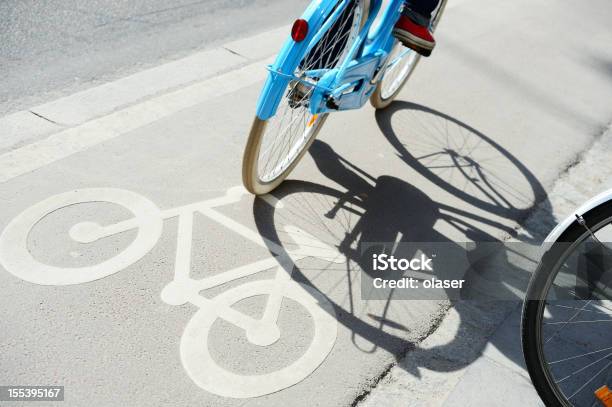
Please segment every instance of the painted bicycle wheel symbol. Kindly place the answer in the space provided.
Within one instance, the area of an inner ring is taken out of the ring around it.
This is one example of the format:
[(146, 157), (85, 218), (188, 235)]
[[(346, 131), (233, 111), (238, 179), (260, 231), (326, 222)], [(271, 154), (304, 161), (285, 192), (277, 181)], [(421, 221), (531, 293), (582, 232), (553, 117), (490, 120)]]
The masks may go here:
[[(81, 189), (52, 196), (27, 209), (12, 220), (0, 236), (0, 264), (18, 278), (40, 285), (65, 285), (85, 283), (106, 277), (126, 268), (143, 257), (154, 247), (161, 235), (164, 220), (178, 217), (178, 232), (174, 279), (162, 290), (161, 297), (169, 305), (181, 305), (189, 302), (199, 308), (187, 325), (181, 339), (180, 350), (182, 364), (193, 381), (204, 390), (224, 397), (243, 398), (256, 397), (276, 392), (300, 382), (317, 369), (332, 350), (337, 334), (337, 323), (334, 308), (324, 295), (312, 287), (292, 281), (291, 276), (295, 262), (306, 257), (316, 257), (340, 263), (345, 259), (335, 248), (326, 245), (304, 231), (292, 226), (285, 227), (285, 231), (297, 245), (294, 250), (272, 250), (276, 256), (235, 268), (222, 273), (196, 280), (190, 277), (193, 222), (195, 213), (202, 214), (255, 243), (270, 249), (276, 245), (250, 229), (219, 212), (214, 208), (238, 202), (245, 193), (241, 186), (229, 190), (223, 197), (162, 211), (151, 201), (131, 191), (109, 188)], [(40, 262), (28, 251), (28, 236), (37, 223), (53, 212), (74, 205), (92, 202), (110, 203), (124, 207), (135, 217), (114, 224), (103, 225), (93, 222), (79, 222), (69, 230), (70, 238), (81, 243), (89, 243), (130, 230), (137, 230), (136, 236), (129, 246), (115, 256), (96, 264), (80, 267), (58, 267)], [(259, 375), (241, 375), (226, 370), (216, 362), (210, 353), (208, 345), (209, 333), (215, 321), (221, 319), (243, 329), (250, 343), (260, 346), (269, 346), (279, 340), (281, 333), (277, 324), (283, 298), (289, 298), (302, 306), (310, 315), (314, 324), (314, 336), (307, 350), (296, 360), (279, 370)], [(273, 268), (277, 269), (274, 278), (245, 283), (234, 287), (212, 298), (203, 297), (199, 292)], [(251, 297), (266, 295), (267, 301), (262, 318), (256, 319), (232, 308), (234, 304)], [(273, 206), (279, 203), (270, 196), (267, 201)]]

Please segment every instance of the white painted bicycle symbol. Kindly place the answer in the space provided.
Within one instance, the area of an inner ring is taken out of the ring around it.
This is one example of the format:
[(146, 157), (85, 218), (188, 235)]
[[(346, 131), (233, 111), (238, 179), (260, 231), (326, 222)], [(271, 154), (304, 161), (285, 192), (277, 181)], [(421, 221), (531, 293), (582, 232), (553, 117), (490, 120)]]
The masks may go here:
[[(27, 209), (12, 220), (0, 236), (0, 263), (12, 274), (31, 283), (46, 285), (65, 285), (89, 282), (111, 275), (131, 265), (143, 257), (154, 247), (161, 235), (164, 221), (178, 216), (178, 233), (174, 279), (162, 290), (161, 299), (171, 305), (193, 304), (199, 308), (187, 325), (181, 338), (180, 349), (181, 361), (188, 374), (197, 385), (207, 391), (224, 397), (243, 398), (256, 397), (276, 392), (300, 382), (316, 370), (332, 350), (337, 334), (337, 323), (334, 308), (323, 294), (311, 287), (291, 280), (291, 275), (296, 261), (310, 256), (339, 263), (346, 261), (336, 248), (328, 246), (297, 227), (287, 226), (285, 231), (297, 245), (294, 250), (286, 250), (218, 211), (214, 208), (238, 202), (246, 192), (242, 187), (231, 188), (223, 197), (161, 211), (154, 203), (140, 195), (126, 190), (107, 188), (81, 189), (52, 196)], [(81, 267), (58, 267), (42, 263), (35, 259), (28, 249), (28, 236), (36, 224), (46, 216), (62, 208), (88, 202), (102, 202), (123, 206), (133, 214), (133, 218), (110, 225), (102, 225), (92, 222), (77, 223), (69, 231), (70, 238), (81, 243), (91, 243), (103, 238), (137, 228), (136, 237), (129, 246), (115, 256), (97, 264)], [(273, 372), (257, 375), (242, 375), (231, 372), (218, 365), (211, 355), (208, 346), (209, 331), (216, 320), (221, 319), (243, 329), (248, 340), (254, 345), (268, 346), (276, 342), (281, 334), (277, 324), (282, 301), (285, 296), (306, 308), (314, 323), (314, 336), (306, 352), (291, 364)], [(200, 213), (255, 243), (271, 249), (275, 256), (198, 280), (190, 278), (193, 223), (195, 213)], [(277, 267), (274, 279), (252, 281), (236, 286), (212, 298), (206, 298), (198, 293), (217, 286)], [(266, 294), (267, 302), (262, 317), (258, 320), (231, 307), (245, 299)], [(272, 205), (280, 205), (276, 199), (268, 195), (267, 202)]]

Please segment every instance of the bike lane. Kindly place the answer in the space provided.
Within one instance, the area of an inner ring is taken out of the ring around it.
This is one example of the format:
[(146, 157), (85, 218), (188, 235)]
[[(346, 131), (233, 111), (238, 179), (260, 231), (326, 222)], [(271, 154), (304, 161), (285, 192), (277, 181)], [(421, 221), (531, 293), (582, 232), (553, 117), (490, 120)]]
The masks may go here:
[[(346, 257), (364, 241), (462, 241), (504, 236), (529, 211), (568, 161), (592, 139), (584, 132), (567, 142), (565, 150), (545, 155), (548, 146), (576, 135), (576, 129), (597, 128), (607, 112), (582, 110), (576, 121), (558, 119), (564, 105), (556, 104), (556, 111), (537, 98), (521, 106), (514, 87), (503, 84), (490, 96), (489, 79), (480, 82), (465, 49), (449, 46), (449, 54), (420, 67), (400, 101), (386, 113), (374, 114), (371, 108), (332, 117), (309, 155), (292, 176), (294, 180), (276, 194), (283, 205), (273, 210), (269, 203), (246, 196), (220, 209), (216, 220), (196, 212), (192, 234), (180, 228), (178, 216), (164, 221), (159, 241), (137, 261), (104, 278), (75, 285), (40, 285), (27, 282), (8, 272), (0, 273), (5, 332), (0, 375), (5, 383), (17, 378), (22, 382), (66, 385), (66, 405), (158, 405), (166, 402), (179, 405), (350, 405), (397, 359), (432, 331), (450, 305), (445, 301), (365, 301), (360, 298), (358, 261), (337, 262), (327, 256), (302, 260), (292, 279), (316, 288), (326, 299), (313, 298), (326, 312), (313, 317), (300, 290), (282, 302), (278, 316), (281, 338), (272, 344), (254, 345), (241, 329), (225, 321), (213, 321), (210, 330), (186, 329), (200, 308), (192, 304), (172, 306), (160, 296), (179, 266), (189, 264), (196, 279), (270, 259), (270, 246), (279, 245), (289, 251), (299, 245), (288, 226), (298, 225), (303, 246), (338, 247)], [(138, 194), (163, 210), (219, 198), (240, 183), (241, 152), (259, 89), (259, 83), (191, 107), (1, 184), (2, 228), (25, 209), (54, 195), (83, 188), (122, 189)], [(67, 269), (111, 259), (133, 242), (137, 232), (130, 230), (85, 245), (72, 242), (69, 228), (84, 221), (112, 224), (132, 217), (126, 209), (88, 198), (85, 203), (53, 211), (35, 226), (27, 238), (28, 251), (41, 262)], [(254, 297), (240, 290), (249, 283), (272, 280), (279, 267), (274, 266), (248, 277), (201, 293), (207, 299), (230, 292), (243, 299), (233, 309), (256, 316), (263, 314), (264, 296)], [(222, 372), (204, 365), (199, 372), (186, 366), (195, 356), (182, 352), (181, 339), (186, 336), (206, 335), (210, 363), (235, 376), (224, 376), (223, 395), (203, 389), (202, 376), (217, 380)], [(255, 382), (231, 382), (236, 378), (278, 373), (264, 391), (279, 390), (256, 398), (240, 398), (249, 389), (262, 387)], [(335, 340), (314, 341), (319, 321), (326, 327), (330, 316), (337, 320)], [(458, 54), (466, 57), (454, 66), (468, 80), (461, 86), (443, 75), (444, 69)], [(307, 368), (283, 371), (319, 343)], [(262, 246), (235, 232), (242, 227), (270, 240)], [(516, 104), (504, 115), (493, 115), (500, 96)], [(607, 86), (592, 86), (593, 104), (610, 95)], [(177, 249), (181, 238), (191, 242), (191, 252)], [(527, 130), (515, 117), (533, 118)], [(582, 68), (573, 66), (568, 79), (580, 74)], [(451, 16), (448, 31), (459, 25)], [(448, 96), (448, 86), (458, 91)], [(267, 291), (267, 282), (256, 287)], [(352, 199), (342, 201), (345, 191)], [(217, 221), (226, 217), (235, 223)]]
[[(261, 347), (250, 342), (243, 329), (215, 318), (208, 329), (192, 322), (196, 313), (207, 320), (217, 302), (190, 303), (161, 297), (177, 268), (189, 267), (193, 281), (211, 276), (222, 278), (223, 273), (249, 267), (259, 273), (201, 292), (203, 297), (237, 302), (233, 308), (246, 315), (261, 316), (279, 263), (273, 259), (266, 242), (253, 242), (261, 235), (273, 241), (273, 234), (286, 232), (285, 225), (294, 223), (307, 228), (306, 217), (325, 217), (322, 211), (333, 208), (334, 196), (322, 194), (328, 207), (295, 206), (292, 198), (270, 219), (271, 202), (255, 200), (238, 188), (236, 198), (208, 213), (205, 203), (225, 196), (231, 187), (238, 185), (243, 132), (248, 125), (246, 116), (234, 121), (233, 108), (243, 99), (254, 100), (259, 87), (251, 87), (222, 99), (216, 99), (3, 183), (2, 225), (16, 225), (17, 233), (5, 232), (2, 262), (12, 271), (1, 273), (2, 284), (7, 288), (2, 307), (9, 314), (20, 316), (6, 319), (2, 377), (65, 385), (67, 405), (81, 405), (86, 399), (91, 405), (163, 403), (221, 405), (309, 403), (303, 394), (320, 394), (326, 404), (349, 404), (369, 380), (428, 331), (431, 318), (439, 318), (443, 301), (410, 306), (403, 301), (385, 312), (385, 303), (363, 302), (360, 298), (358, 269), (352, 263), (348, 278), (344, 263), (329, 261), (338, 249), (317, 248), (315, 253), (324, 259), (301, 259), (297, 280), (316, 288), (315, 294), (302, 286), (288, 287), (278, 313), (279, 340)], [(290, 252), (295, 239), (310, 251), (319, 227), (279, 243)], [(192, 349), (207, 350), (205, 357), (183, 349), (182, 340), (188, 341), (194, 334)], [(388, 314), (394, 325), (385, 332), (377, 315)], [(194, 209), (192, 231), (179, 224)], [(342, 210), (332, 224), (344, 228), (347, 214)], [(321, 196), (314, 192), (301, 203), (320, 204)], [(90, 221), (105, 226), (128, 223), (103, 233)], [(318, 236), (334, 245), (327, 232)], [(180, 211), (172, 209), (187, 205), (192, 209)], [(190, 251), (177, 242), (190, 243)], [(409, 332), (406, 327), (419, 321)], [(129, 224), (135, 214), (140, 219)], [(26, 208), (35, 206), (19, 218)], [(183, 123), (179, 132), (175, 123)]]

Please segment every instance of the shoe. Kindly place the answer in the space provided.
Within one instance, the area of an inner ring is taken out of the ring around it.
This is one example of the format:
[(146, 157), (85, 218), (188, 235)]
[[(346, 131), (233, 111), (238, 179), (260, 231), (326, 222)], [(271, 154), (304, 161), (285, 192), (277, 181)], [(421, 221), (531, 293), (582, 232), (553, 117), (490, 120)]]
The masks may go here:
[(403, 43), (403, 45), (414, 50), (425, 57), (429, 56), (435, 46), (435, 40), (432, 34), (427, 27), (417, 24), (408, 17), (402, 14), (394, 27), (393, 31), (393, 35)]

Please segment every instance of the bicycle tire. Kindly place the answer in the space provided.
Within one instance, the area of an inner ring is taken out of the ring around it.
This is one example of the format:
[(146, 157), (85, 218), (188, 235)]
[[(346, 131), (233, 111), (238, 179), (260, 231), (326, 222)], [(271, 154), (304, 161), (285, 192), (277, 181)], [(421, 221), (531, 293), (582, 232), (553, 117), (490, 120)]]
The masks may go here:
[[(542, 337), (541, 327), (543, 320), (545, 302), (553, 282), (563, 263), (589, 233), (584, 226), (576, 221), (562, 233), (555, 243), (564, 243), (562, 244), (553, 244), (544, 254), (536, 270), (529, 283), (522, 311), (521, 336), (523, 353), (528, 371), (533, 384), (540, 397), (546, 406), (563, 407), (575, 406), (566, 397), (555, 383), (548, 368), (546, 367), (545, 356), (541, 345)], [(585, 225), (594, 232), (596, 226), (612, 220), (612, 201), (608, 201), (590, 210), (582, 216), (585, 221)]]
[[(266, 120), (262, 120), (257, 117), (253, 121), (243, 156), (242, 174), (243, 184), (249, 192), (258, 195), (265, 194), (275, 189), (291, 172), (304, 155), (318, 134), (326, 120), (328, 114), (311, 115), (305, 101), (312, 90), (302, 90), (305, 94), (294, 91), (301, 85), (297, 82), (293, 87), (289, 84), (275, 115)], [(348, 20), (342, 20), (346, 17), (342, 14), (308, 53), (302, 57), (302, 61), (298, 65), (295, 75), (300, 76), (299, 70), (322, 68), (328, 69), (339, 65), (342, 61), (343, 55), (352, 45), (357, 38), (349, 35), (339, 47), (334, 41), (336, 37), (331, 37), (331, 42), (327, 36), (337, 36)], [(287, 130), (291, 131), (296, 121), (293, 117), (295, 111), (300, 108), (304, 109), (301, 113), (297, 113), (297, 120), (301, 115), (308, 115), (297, 121), (304, 123), (304, 128), (293, 143), (287, 136), (279, 137), (278, 134), (268, 149), (262, 148), (269, 128), (274, 127), (270, 122), (276, 120), (281, 120), (278, 127), (280, 132), (287, 112), (292, 112)], [(347, 5), (348, 17), (354, 25), (348, 28), (358, 33), (366, 22), (369, 9), (369, 0), (354, 0), (351, 10)], [(272, 165), (271, 174), (265, 175), (260, 174), (262, 155), (272, 149), (271, 154), (278, 150), (277, 141), (283, 144), (275, 164)], [(355, 16), (361, 16), (359, 21), (354, 21)], [(296, 103), (295, 94), (301, 97)]]

